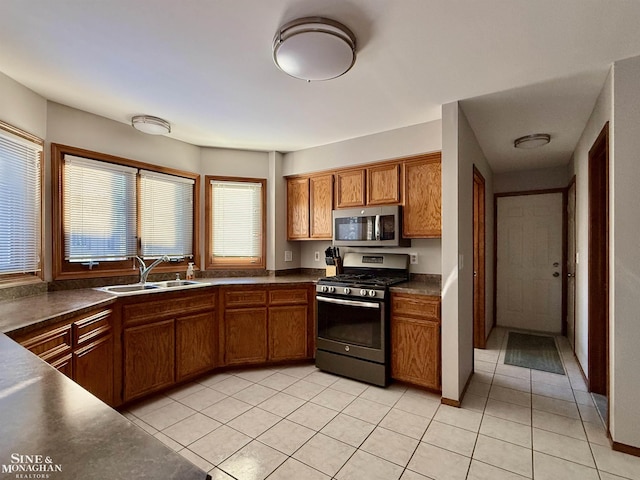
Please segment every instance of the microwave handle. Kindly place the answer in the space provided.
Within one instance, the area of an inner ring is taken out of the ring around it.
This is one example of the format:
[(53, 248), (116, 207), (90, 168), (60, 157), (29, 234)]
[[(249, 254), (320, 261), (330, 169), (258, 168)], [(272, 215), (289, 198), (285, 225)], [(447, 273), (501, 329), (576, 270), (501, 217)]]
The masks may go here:
[(380, 240), (381, 236), (381, 216), (376, 214), (375, 219), (375, 240)]

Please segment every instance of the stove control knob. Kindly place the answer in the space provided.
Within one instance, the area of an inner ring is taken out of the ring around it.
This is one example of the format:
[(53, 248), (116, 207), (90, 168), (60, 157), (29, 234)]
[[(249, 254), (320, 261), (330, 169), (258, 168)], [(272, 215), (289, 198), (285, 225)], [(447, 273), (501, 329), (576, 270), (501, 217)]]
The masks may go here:
[(376, 296), (377, 292), (374, 290), (369, 290), (369, 296), (374, 297)]
[(328, 287), (326, 286), (321, 286), (321, 292), (326, 293), (328, 291)]
[(348, 294), (347, 295), (351, 293), (351, 289), (349, 287), (345, 287), (344, 290), (344, 294)]
[(335, 287), (333, 286), (329, 286), (328, 288), (328, 292), (330, 293), (334, 293), (335, 291)]
[(368, 292), (366, 291), (368, 290), (362, 289), (360, 291), (360, 295), (363, 296), (365, 296), (366, 297)]

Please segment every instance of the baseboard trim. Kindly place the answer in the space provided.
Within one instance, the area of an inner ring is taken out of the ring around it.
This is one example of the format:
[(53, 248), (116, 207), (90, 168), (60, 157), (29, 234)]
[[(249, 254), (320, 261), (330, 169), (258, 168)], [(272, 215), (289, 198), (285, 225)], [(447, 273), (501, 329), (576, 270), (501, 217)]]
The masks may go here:
[(620, 452), (638, 457), (640, 457), (640, 447), (637, 447), (628, 445), (614, 441), (612, 441), (612, 449)]
[(451, 399), (444, 397), (441, 398), (441, 403), (445, 405), (451, 406), (459, 408), (461, 407), (461, 401)]

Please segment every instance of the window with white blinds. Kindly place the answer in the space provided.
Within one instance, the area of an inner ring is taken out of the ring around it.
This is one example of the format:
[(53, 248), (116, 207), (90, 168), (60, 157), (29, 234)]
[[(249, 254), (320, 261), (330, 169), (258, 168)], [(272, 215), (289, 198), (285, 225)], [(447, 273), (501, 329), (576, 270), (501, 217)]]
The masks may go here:
[(264, 222), (263, 214), (264, 208), (264, 182), (260, 180), (252, 181), (236, 181), (211, 179), (209, 183), (210, 189), (210, 212), (211, 218), (207, 219), (209, 223), (210, 247), (209, 257), (212, 264), (259, 266), (264, 267), (264, 240), (263, 236)]
[(193, 257), (193, 190), (194, 180), (177, 176), (144, 170), (140, 170), (140, 196), (139, 201), (140, 209), (141, 255), (145, 258), (159, 257), (166, 254), (172, 257)]
[(41, 180), (42, 144), (27, 140), (0, 128), (0, 275), (33, 274), (41, 271)]
[(64, 223), (64, 259), (71, 262), (93, 262), (103, 260), (122, 260), (137, 254), (136, 219), (136, 168), (69, 155), (65, 155), (63, 176), (64, 180), (63, 199)]

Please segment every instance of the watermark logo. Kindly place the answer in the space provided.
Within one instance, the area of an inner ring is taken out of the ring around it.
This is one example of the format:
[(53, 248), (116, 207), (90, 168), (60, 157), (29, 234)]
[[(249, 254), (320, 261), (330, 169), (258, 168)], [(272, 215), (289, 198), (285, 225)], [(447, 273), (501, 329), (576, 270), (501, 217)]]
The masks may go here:
[(9, 463), (5, 463), (0, 466), (2, 474), (11, 474), (12, 478), (21, 479), (47, 479), (54, 478), (54, 473), (62, 473), (62, 465), (54, 463), (53, 459), (49, 456), (34, 454), (29, 454), (11, 453)]

